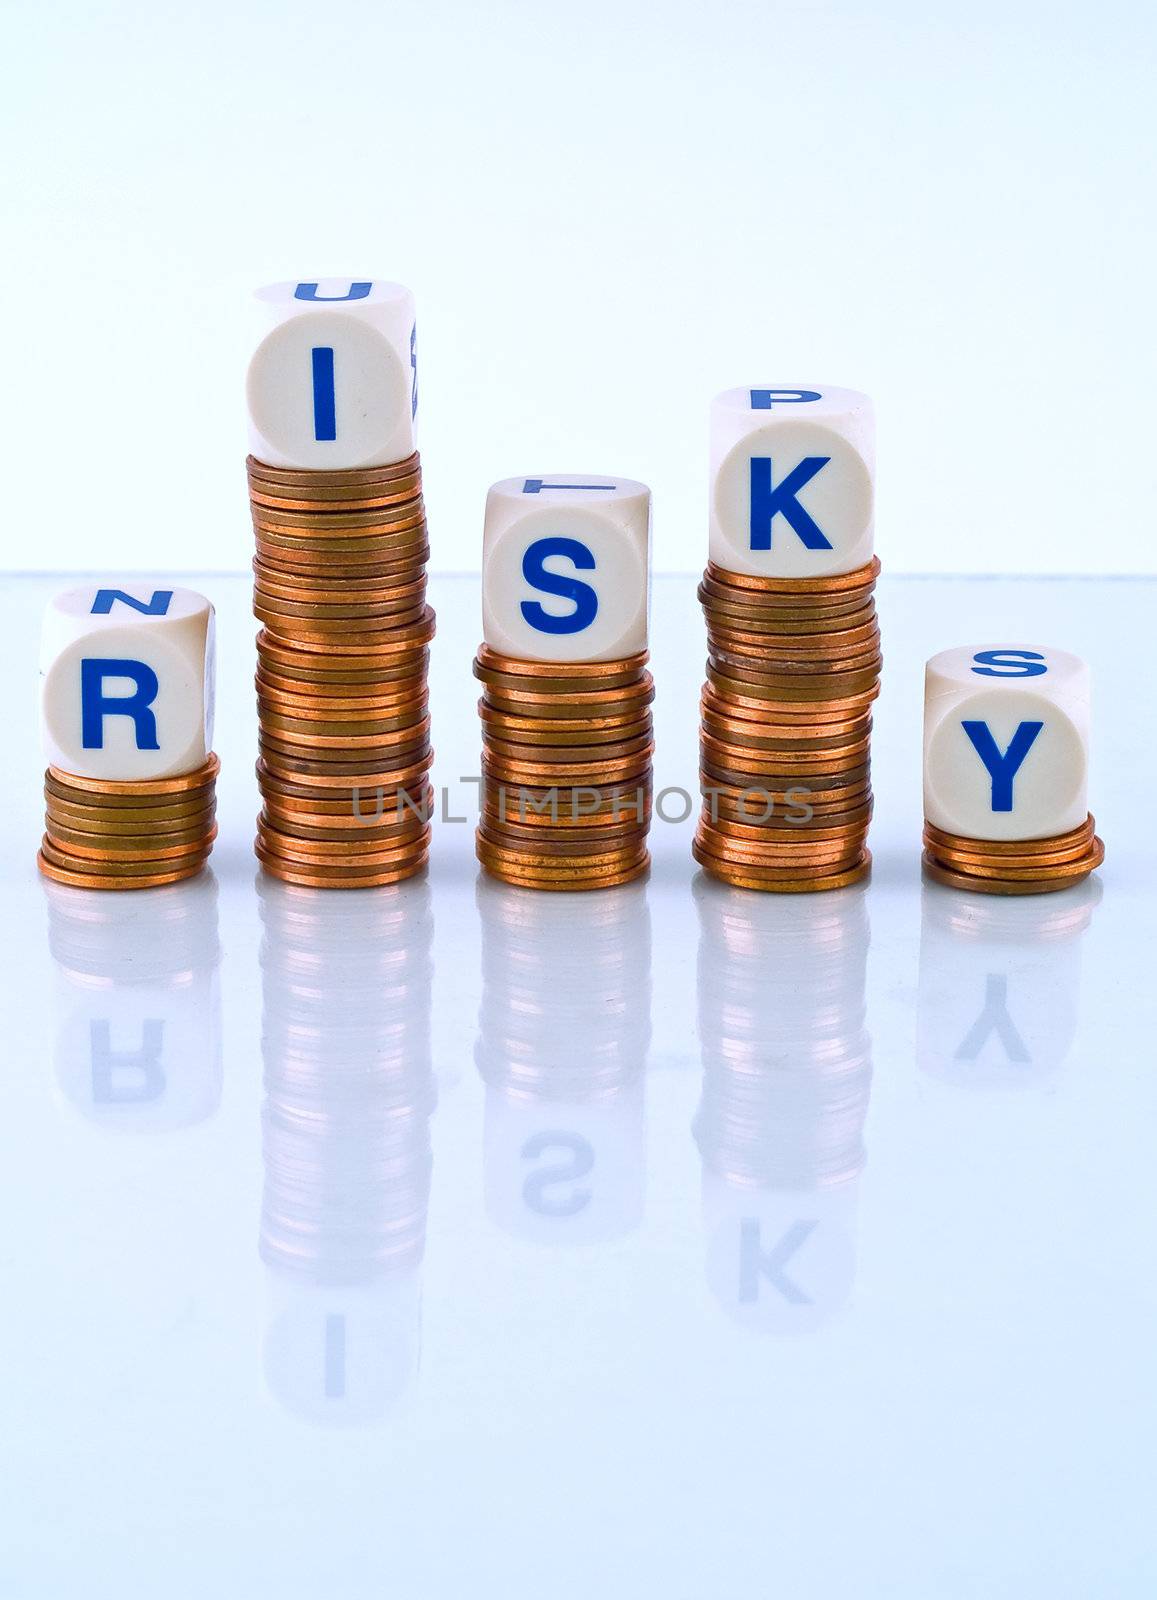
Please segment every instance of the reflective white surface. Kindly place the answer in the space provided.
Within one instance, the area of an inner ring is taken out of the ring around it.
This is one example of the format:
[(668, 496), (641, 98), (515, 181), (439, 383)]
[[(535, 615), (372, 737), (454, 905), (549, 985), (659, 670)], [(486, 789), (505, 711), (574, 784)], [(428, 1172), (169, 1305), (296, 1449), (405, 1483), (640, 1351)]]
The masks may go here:
[[(221, 835), (211, 876), (171, 891), (97, 898), (43, 884), (35, 873), (41, 770), (35, 742), (35, 639), (46, 582), (9, 583), (4, 599), (9, 741), (3, 790), (3, 984), (9, 1043), (0, 1084), (5, 1492), (0, 1510), (0, 1592), (17, 1600), (363, 1597), (800, 1597), (1149, 1596), (1157, 1579), (1152, 1513), (1157, 1289), (1151, 807), (1157, 768), (1136, 686), (1153, 588), (1120, 583), (884, 582), (886, 673), (876, 747), (875, 876), (867, 888), (803, 900), (746, 895), (705, 881), (689, 858), (690, 824), (656, 824), (650, 882), (591, 897), (532, 896), (478, 878), (466, 823), (441, 822), (427, 881), (358, 895), (301, 894), (260, 878), (250, 853), (255, 797), (246, 581), (205, 577), (196, 583), (220, 606)], [(921, 663), (934, 648), (1007, 633), (1074, 648), (1094, 666), (1093, 804), (1109, 857), (1098, 879), (1064, 896), (999, 902), (920, 884)], [(470, 811), (476, 758), (477, 583), (437, 583), (434, 700), (438, 771), (452, 817)], [(694, 788), (700, 637), (691, 578), (656, 583), (658, 783)]]

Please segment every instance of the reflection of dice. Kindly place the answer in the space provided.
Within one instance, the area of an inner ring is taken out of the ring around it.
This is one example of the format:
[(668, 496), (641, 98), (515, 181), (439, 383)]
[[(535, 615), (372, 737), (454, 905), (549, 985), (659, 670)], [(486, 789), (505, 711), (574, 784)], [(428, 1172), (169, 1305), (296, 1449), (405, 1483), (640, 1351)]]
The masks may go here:
[(949, 649), (931, 658), (926, 669), (924, 740), (925, 817), (934, 827), (953, 835), (991, 841), (1044, 839), (1071, 832), (1086, 821), (1089, 724), (1089, 673), (1079, 658), (1058, 650), (1003, 646)]
[(972, 1090), (1024, 1089), (1049, 1083), (1068, 1056), (1076, 1032), (1081, 982), (1081, 938), (1102, 890), (1094, 877), (1060, 897), (990, 897), (979, 901), (972, 894), (925, 888), (923, 895), (917, 1018), (917, 1055), (921, 1070), (949, 1084)]
[(404, 460), (414, 452), (417, 399), (414, 306), (412, 294), (400, 284), (378, 281), (324, 280), (271, 285), (256, 292), (265, 321), (273, 324), (251, 359), (247, 381), (251, 452), (258, 460), (282, 467), (331, 470), (387, 465)]
[(867, 564), (873, 556), (875, 427), (872, 401), (855, 391), (829, 387), (731, 389), (714, 398), (711, 410), (710, 558), (714, 564), (729, 571), (772, 578), (808, 578), (851, 572)]
[(486, 505), (483, 565), (483, 629), (486, 645), (500, 653), (527, 660), (580, 662), (618, 659), (647, 648), (649, 588), (650, 491), (639, 482), (577, 474), (503, 480), (490, 489)]
[(641, 1074), (618, 1090), (590, 1103), (555, 1101), (547, 1097), (540, 1101), (512, 1097), (497, 1087), (487, 1089), (484, 1156), (488, 1212), (508, 1234), (553, 1247), (606, 1242), (630, 1234), (641, 1222), (645, 1197), (644, 1086)]
[(221, 1098), (222, 1070), (216, 882), (207, 875), (142, 896), (97, 895), (49, 882), (44, 885), (48, 903), (50, 944), (59, 977), (56, 1071), (61, 1091), (86, 1119), (114, 1131), (152, 1134), (193, 1126), (213, 1114)]
[(798, 1191), (771, 1189), (736, 1189), (710, 1172), (703, 1173), (703, 1207), (706, 1232), (706, 1273), (709, 1285), (722, 1306), (737, 1321), (763, 1332), (784, 1335), (812, 1333), (822, 1326), (846, 1304), (855, 1283), (858, 1186)]
[(211, 746), (213, 699), (213, 608), (203, 595), (138, 580), (112, 586), (87, 586), (64, 591), (51, 600), (44, 617), (41, 656), (43, 744), (48, 763), (74, 775), (116, 781), (159, 779), (192, 772), (206, 761)]
[(305, 1420), (332, 1426), (369, 1425), (394, 1411), (413, 1382), (419, 1366), (421, 1290), (417, 1267), (385, 1281), (335, 1287), (270, 1276), (269, 1290), (271, 1306), (263, 1363), (269, 1388), (289, 1411)]

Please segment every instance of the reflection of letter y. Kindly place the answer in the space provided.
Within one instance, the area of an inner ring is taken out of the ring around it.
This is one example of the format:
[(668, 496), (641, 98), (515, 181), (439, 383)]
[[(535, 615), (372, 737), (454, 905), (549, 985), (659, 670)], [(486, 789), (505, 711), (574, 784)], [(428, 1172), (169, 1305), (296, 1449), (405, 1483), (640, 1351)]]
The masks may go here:
[(984, 1008), (954, 1054), (956, 1060), (975, 1061), (992, 1032), (998, 1033), (1007, 1060), (1022, 1064), (1030, 1063), (1032, 1058), (1008, 1013), (1007, 1006), (1008, 981), (1005, 974), (987, 974)]

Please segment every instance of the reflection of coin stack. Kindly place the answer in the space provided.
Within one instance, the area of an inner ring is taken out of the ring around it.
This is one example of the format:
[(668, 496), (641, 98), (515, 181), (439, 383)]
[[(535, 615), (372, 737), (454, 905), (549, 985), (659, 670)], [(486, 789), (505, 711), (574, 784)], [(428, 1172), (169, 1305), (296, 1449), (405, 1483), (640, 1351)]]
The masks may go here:
[(487, 500), (483, 580), (484, 642), (473, 667), (482, 684), (482, 816), (476, 839), (477, 855), (489, 874), (522, 887), (564, 891), (613, 887), (640, 877), (648, 867), (647, 835), (651, 811), (653, 685), (646, 664), (650, 515), (650, 493), (638, 482), (581, 476), (562, 481), (552, 478), (509, 479), (494, 485)]
[(49, 766), (45, 775), (46, 829), (38, 859), (41, 873), (61, 884), (99, 890), (151, 889), (194, 877), (206, 864), (215, 836), (215, 782), (220, 764), (211, 752), (213, 657), (213, 609), (205, 598), (188, 590), (132, 582), (116, 587), (81, 587), (58, 594), (46, 609), (42, 648), (42, 727)]
[(641, 1220), (644, 1189), (644, 1073), (650, 1038), (650, 922), (644, 888), (630, 885), (607, 895), (569, 900), (528, 896), (480, 878), (477, 891), (483, 934), (483, 987), (476, 1061), (486, 1086), (485, 1173), (489, 1211), (507, 1232), (547, 1244), (596, 1243), (628, 1233)]
[(217, 884), (207, 873), (190, 882), (172, 886), (145, 897), (95, 897), (55, 883), (46, 884), (50, 949), (60, 978), (55, 1070), (64, 1095), (88, 1118), (109, 1129), (153, 1133), (191, 1126), (207, 1118), (219, 1104), (222, 1078)]
[(694, 1132), (703, 1158), (704, 1213), (708, 1236), (708, 1278), (716, 1295), (735, 1318), (777, 1332), (809, 1331), (826, 1319), (850, 1294), (855, 1268), (855, 1216), (871, 1075), (870, 1041), (865, 1028), (865, 971), (869, 937), (866, 904), (861, 893), (824, 903), (764, 901), (698, 879), (695, 886), (701, 926), (697, 1008), (705, 1080)]
[(970, 1089), (1021, 1089), (1049, 1081), (1066, 1059), (1077, 1029), (1081, 984), (1081, 941), (1102, 891), (1098, 880), (1091, 878), (1060, 898), (985, 897), (926, 885), (923, 892), (917, 1020), (917, 1054), (921, 1069), (942, 1081)]
[(865, 842), (872, 809), (870, 774), (871, 706), (879, 691), (881, 653), (873, 594), (879, 563), (872, 556), (872, 413), (867, 398), (844, 390), (732, 390), (716, 398), (712, 412), (711, 558), (699, 592), (706, 616), (709, 654), (701, 710), (701, 782), (705, 801), (692, 852), (708, 872), (736, 886), (791, 893), (840, 888), (865, 876), (871, 863)]
[(264, 626), (258, 639), (259, 779), (264, 802), (255, 849), (266, 870), (290, 883), (316, 887), (364, 887), (393, 883), (422, 869), (428, 852), (430, 807), (427, 669), (434, 614), (426, 604), (427, 535), (419, 458), (414, 448), (413, 303), (401, 285), (367, 283), (277, 285), (258, 294), (275, 325), (255, 354), (249, 373), (252, 454), (247, 464), (256, 547), (254, 611)]
[(394, 894), (340, 901), (267, 882), (262, 885), (265, 1085), (264, 1132), (265, 1184), (261, 1231), (261, 1254), (271, 1270), (276, 1305), (266, 1350), (270, 1383), (292, 1408), (322, 1420), (343, 1421), (378, 1415), (406, 1388), (417, 1362), (419, 1285), (431, 1173), (429, 1122), (435, 1098), (430, 1056), (431, 914), (425, 884), (400, 885)]

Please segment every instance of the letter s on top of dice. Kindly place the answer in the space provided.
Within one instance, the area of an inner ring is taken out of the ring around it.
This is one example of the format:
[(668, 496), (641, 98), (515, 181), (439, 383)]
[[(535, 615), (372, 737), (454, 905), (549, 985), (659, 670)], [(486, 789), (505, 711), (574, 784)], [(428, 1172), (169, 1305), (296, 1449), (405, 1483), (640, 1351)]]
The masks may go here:
[(929, 822), (946, 833), (988, 841), (1045, 839), (1064, 834), (1087, 822), (1090, 680), (1087, 665), (1076, 656), (1056, 649), (1015, 645), (949, 649), (929, 659), (926, 669), (924, 743), (925, 816)]
[(204, 764), (212, 748), (214, 613), (208, 599), (190, 590), (134, 580), (73, 588), (56, 595), (45, 611), (41, 650), (43, 751), (49, 764), (76, 776), (117, 782), (160, 779), (191, 773)]
[(588, 662), (622, 659), (646, 648), (648, 627), (651, 497), (647, 486), (627, 479), (578, 474), (506, 479), (491, 487), (486, 502), (483, 561), (483, 632), (486, 645), (502, 654), (529, 661)]
[(311, 470), (342, 470), (395, 464), (414, 453), (417, 403), (416, 336), (413, 295), (400, 284), (373, 280), (322, 280), (272, 285), (257, 291), (256, 298), (266, 323), (273, 323), (251, 359), (247, 379), (251, 454), (268, 465)]
[(854, 571), (871, 561), (874, 547), (875, 424), (872, 402), (862, 393), (829, 386), (738, 387), (718, 395), (711, 404), (709, 558), (718, 567), (741, 574), (789, 579), (830, 576)]

